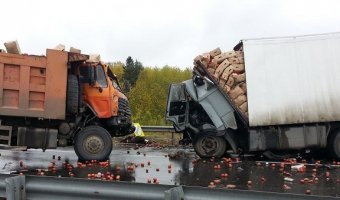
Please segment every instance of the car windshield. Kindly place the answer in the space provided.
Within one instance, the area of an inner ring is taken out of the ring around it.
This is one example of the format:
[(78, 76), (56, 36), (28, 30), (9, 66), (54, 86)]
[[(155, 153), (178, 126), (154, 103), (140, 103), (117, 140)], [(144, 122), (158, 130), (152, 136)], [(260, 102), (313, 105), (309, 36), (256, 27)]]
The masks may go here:
[(103, 67), (100, 65), (99, 64), (96, 68), (97, 72), (97, 81), (100, 87), (105, 88), (107, 87), (107, 81), (106, 83), (105, 73)]
[(171, 102), (176, 101), (185, 101), (186, 99), (185, 91), (184, 89), (184, 85), (182, 84), (172, 84), (171, 87), (170, 92), (170, 96), (169, 98)]
[(117, 80), (118, 79), (111, 79), (113, 87), (121, 91), (121, 89)]
[(121, 91), (121, 88), (118, 81), (116, 77), (113, 73), (110, 68), (108, 68), (107, 73), (109, 77), (112, 82), (113, 87)]

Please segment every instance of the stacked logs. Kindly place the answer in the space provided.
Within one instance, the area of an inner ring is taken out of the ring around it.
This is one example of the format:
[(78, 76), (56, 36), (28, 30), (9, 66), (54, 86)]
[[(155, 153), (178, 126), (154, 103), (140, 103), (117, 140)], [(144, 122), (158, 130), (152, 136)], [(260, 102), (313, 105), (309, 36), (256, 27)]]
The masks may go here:
[(244, 55), (242, 49), (238, 51), (230, 51), (222, 53), (220, 48), (216, 48), (216, 49), (198, 56), (194, 60), (195, 67), (199, 67), (196, 63), (199, 59), (204, 66), (208, 72), (215, 80), (223, 90), (230, 98), (243, 114), (244, 116), (248, 118), (248, 108), (247, 97), (246, 80), (244, 60)]

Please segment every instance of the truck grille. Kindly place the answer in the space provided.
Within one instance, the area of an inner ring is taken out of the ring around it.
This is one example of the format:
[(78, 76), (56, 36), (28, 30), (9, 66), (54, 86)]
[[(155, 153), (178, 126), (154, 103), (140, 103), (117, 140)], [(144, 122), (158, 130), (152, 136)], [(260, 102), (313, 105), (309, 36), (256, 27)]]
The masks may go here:
[(118, 101), (118, 115), (122, 117), (130, 118), (131, 116), (131, 111), (127, 100), (122, 98), (119, 98)]

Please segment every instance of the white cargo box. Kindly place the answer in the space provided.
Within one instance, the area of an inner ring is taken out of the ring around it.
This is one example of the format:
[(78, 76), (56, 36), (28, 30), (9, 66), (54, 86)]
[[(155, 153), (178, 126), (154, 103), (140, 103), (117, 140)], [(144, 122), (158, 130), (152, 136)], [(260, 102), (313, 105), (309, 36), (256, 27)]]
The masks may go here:
[(304, 36), (277, 38), (255, 39), (243, 40), (244, 50), (248, 97), (249, 121), (250, 126), (258, 126), (317, 122), (334, 121), (340, 121), (340, 33), (332, 33), (330, 34), (310, 35)]

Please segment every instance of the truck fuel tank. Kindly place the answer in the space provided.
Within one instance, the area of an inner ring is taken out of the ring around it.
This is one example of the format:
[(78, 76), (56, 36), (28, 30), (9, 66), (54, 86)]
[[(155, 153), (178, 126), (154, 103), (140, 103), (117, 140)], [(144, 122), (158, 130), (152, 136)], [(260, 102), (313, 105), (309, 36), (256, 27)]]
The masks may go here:
[(19, 127), (18, 128), (18, 132), (17, 145), (20, 146), (26, 146), (29, 148), (42, 148), (43, 150), (48, 149), (52, 149), (57, 147), (57, 139), (58, 131), (57, 129), (39, 128)]

